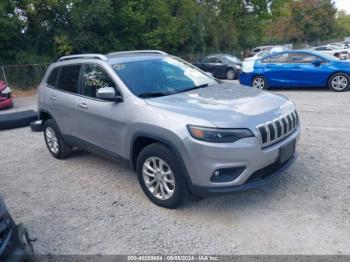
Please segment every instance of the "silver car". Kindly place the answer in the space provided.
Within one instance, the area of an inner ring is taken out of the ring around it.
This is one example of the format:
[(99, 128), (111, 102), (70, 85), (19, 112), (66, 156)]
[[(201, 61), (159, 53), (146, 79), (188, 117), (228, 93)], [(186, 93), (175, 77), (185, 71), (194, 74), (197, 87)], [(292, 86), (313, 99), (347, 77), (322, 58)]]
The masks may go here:
[(283, 173), (296, 159), (295, 147), (300, 133), (299, 119), (294, 104), (286, 97), (235, 84), (220, 81), (208, 75), (192, 65), (178, 58), (156, 50), (135, 51), (111, 53), (107, 55), (93, 54), (75, 55), (63, 57), (49, 67), (40, 85), (38, 102), (39, 116), (43, 127), (45, 140), (50, 153), (56, 158), (63, 159), (71, 155), (74, 146), (109, 157), (125, 160), (137, 174), (141, 187), (150, 200), (161, 207), (174, 208), (180, 205), (191, 194), (203, 196), (226, 193), (254, 188), (267, 182)]

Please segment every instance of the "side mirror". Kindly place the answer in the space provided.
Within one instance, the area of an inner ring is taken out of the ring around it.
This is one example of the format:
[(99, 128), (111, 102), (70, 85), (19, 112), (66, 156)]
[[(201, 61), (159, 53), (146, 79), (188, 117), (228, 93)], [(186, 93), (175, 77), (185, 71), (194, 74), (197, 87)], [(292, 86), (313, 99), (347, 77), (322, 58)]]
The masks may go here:
[(321, 60), (317, 59), (313, 61), (312, 64), (316, 67), (320, 66), (322, 62)]
[(103, 87), (98, 89), (96, 95), (97, 97), (102, 99), (109, 100), (117, 102), (122, 102), (123, 100), (122, 96), (116, 95), (115, 89), (112, 87)]

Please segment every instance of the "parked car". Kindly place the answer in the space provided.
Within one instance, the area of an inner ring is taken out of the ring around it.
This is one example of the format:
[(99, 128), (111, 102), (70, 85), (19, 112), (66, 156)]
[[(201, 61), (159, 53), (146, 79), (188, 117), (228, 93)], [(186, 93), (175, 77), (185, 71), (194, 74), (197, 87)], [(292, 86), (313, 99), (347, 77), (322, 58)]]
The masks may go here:
[(29, 239), (27, 231), (22, 224), (16, 225), (13, 219), (10, 215), (0, 194), (0, 260), (3, 261), (31, 261), (31, 257), (34, 253), (33, 248)]
[(350, 86), (350, 62), (340, 60), (332, 56), (310, 51), (287, 51), (270, 55), (256, 61), (253, 70), (250, 72), (242, 72), (240, 76), (240, 83), (262, 89), (267, 89), (273, 87), (328, 87), (332, 90), (338, 92), (347, 90)]
[(275, 47), (277, 46), (271, 45), (267, 45), (265, 46), (260, 46), (256, 47), (251, 50), (251, 54), (254, 55), (260, 52), (270, 50)]
[(275, 47), (271, 49), (263, 51), (261, 51), (255, 54), (254, 56), (248, 57), (243, 60), (242, 67), (242, 71), (248, 72), (252, 71), (256, 60), (274, 53), (276, 53), (288, 50), (287, 48), (280, 46), (279, 47)]
[(237, 78), (241, 70), (242, 65), (242, 61), (236, 57), (229, 54), (215, 54), (213, 55), (205, 56), (200, 58), (193, 63), (195, 66), (206, 72), (211, 73), (214, 77), (219, 78), (225, 78), (231, 80)]
[(342, 60), (348, 59), (349, 57), (350, 50), (333, 45), (323, 45), (325, 46), (321, 46), (312, 48), (312, 50), (322, 53), (326, 54), (331, 55), (338, 58)]
[(296, 160), (295, 147), (300, 131), (299, 120), (294, 104), (286, 97), (239, 85), (216, 80), (190, 64), (178, 58), (156, 50), (146, 50), (112, 53), (107, 55), (89, 54), (67, 56), (50, 65), (40, 85), (38, 103), (39, 117), (43, 124), (44, 137), (49, 151), (54, 158), (63, 159), (72, 155), (72, 147), (77, 147), (106, 156), (125, 160), (133, 170), (137, 172), (139, 182), (144, 192), (151, 201), (160, 206), (174, 208), (181, 204), (190, 193), (201, 196), (226, 193), (249, 189), (259, 186), (282, 174)]
[(348, 46), (346, 44), (339, 42), (335, 42), (337, 43), (331, 43), (328, 45), (334, 46), (339, 49), (348, 49)]
[(0, 109), (4, 109), (13, 107), (12, 92), (11, 90), (4, 81), (0, 80)]

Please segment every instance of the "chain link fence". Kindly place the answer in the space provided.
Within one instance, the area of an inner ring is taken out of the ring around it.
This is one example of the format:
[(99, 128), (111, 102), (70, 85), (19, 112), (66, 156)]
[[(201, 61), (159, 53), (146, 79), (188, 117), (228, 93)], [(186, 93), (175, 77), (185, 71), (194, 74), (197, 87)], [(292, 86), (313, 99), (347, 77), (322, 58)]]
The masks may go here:
[(0, 79), (6, 82), (11, 88), (21, 90), (28, 90), (36, 88), (39, 84), (44, 75), (49, 64), (45, 63), (46, 64), (37, 64), (15, 65), (11, 65), (1, 66), (0, 71)]

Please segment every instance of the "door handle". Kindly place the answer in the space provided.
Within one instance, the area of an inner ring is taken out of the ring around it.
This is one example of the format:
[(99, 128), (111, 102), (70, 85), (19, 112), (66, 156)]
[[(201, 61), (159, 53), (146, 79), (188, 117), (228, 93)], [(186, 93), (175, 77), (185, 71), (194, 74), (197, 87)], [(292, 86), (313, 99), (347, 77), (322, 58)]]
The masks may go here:
[(56, 100), (56, 97), (53, 95), (51, 95), (50, 98), (52, 100)]
[(78, 103), (78, 106), (82, 108), (88, 108), (88, 105), (87, 104), (83, 102), (84, 103)]

